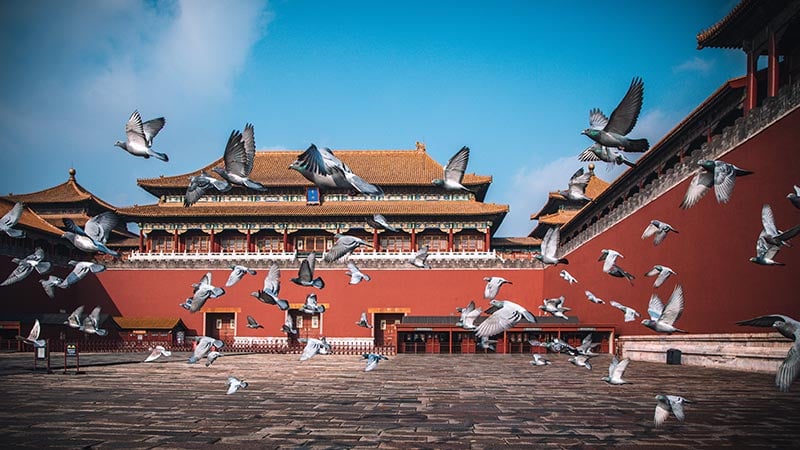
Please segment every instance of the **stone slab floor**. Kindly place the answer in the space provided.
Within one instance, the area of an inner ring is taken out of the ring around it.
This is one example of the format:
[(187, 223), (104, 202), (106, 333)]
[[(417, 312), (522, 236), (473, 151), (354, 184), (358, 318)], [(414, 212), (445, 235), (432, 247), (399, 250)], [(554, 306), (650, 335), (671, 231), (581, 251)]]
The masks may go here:
[[(210, 366), (186, 364), (186, 353), (148, 363), (141, 363), (146, 354), (82, 355), (85, 375), (63, 374), (63, 359), (54, 358), (54, 374), (32, 372), (31, 354), (0, 354), (0, 432), (3, 448), (279, 448), (494, 448), (501, 447), (536, 448), (694, 448), (749, 447), (800, 448), (800, 382), (795, 383), (793, 392), (781, 393), (774, 386), (774, 375), (632, 361), (625, 377), (634, 384), (613, 387), (599, 380), (607, 371), (610, 355), (596, 356), (592, 372), (569, 364), (565, 355), (550, 355), (552, 366), (533, 367), (525, 355), (399, 355), (379, 364), (376, 370), (366, 373), (360, 356), (320, 355), (301, 363), (296, 355), (226, 355)], [(661, 393), (681, 395), (694, 402), (686, 406), (686, 421), (682, 423), (670, 417), (662, 429), (653, 428), (654, 396)], [(226, 396), (226, 379), (231, 374), (249, 382), (249, 388)]]

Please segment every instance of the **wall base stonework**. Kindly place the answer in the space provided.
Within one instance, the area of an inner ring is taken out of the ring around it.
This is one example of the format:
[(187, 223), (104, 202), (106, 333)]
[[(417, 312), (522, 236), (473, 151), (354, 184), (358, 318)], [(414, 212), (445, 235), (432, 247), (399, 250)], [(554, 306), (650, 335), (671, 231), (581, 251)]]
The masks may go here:
[(659, 335), (625, 336), (619, 337), (617, 343), (623, 357), (636, 361), (661, 362), (666, 363), (666, 354), (668, 349), (679, 349), (682, 353), (681, 363), (685, 365), (774, 373), (785, 358), (792, 343), (778, 333), (727, 333), (721, 334)]

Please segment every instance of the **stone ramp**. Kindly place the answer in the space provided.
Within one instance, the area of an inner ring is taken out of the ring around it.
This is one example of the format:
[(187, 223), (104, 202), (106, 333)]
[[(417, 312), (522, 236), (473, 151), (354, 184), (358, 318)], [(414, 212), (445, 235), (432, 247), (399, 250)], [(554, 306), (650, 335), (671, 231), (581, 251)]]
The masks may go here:
[[(375, 371), (366, 373), (360, 356), (318, 356), (301, 363), (296, 355), (227, 355), (210, 366), (186, 364), (183, 357), (162, 358), (156, 362), (88, 366), (84, 375), (45, 374), (28, 371), (4, 372), (8, 359), (22, 356), (0, 355), (1, 393), (4, 407), (0, 412), (0, 430), (5, 448), (203, 448), (207, 447), (270, 448), (494, 448), (503, 446), (561, 448), (633, 447), (640, 448), (708, 448), (761, 446), (789, 448), (800, 442), (800, 384), (795, 383), (795, 392), (781, 393), (774, 388), (774, 375), (632, 361), (625, 378), (635, 384), (613, 387), (601, 381), (611, 356), (594, 357), (592, 371), (572, 366), (565, 355), (550, 355), (552, 366), (532, 367), (524, 355), (400, 355), (380, 363)], [(686, 423), (670, 417), (662, 430), (653, 429), (654, 396), (659, 393), (680, 394), (694, 402), (686, 407)], [(226, 396), (226, 380), (229, 374), (249, 382), (249, 388)]]

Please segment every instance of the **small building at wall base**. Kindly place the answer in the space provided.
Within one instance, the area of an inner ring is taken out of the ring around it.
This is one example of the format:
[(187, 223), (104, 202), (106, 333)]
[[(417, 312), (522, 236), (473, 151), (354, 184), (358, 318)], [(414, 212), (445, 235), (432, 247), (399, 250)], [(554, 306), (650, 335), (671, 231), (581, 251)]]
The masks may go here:
[(182, 345), (185, 341), (187, 329), (180, 318), (125, 317), (121, 316), (113, 317), (119, 328), (119, 334), (121, 339), (126, 342), (137, 342), (145, 344), (154, 343), (167, 343), (173, 345)]

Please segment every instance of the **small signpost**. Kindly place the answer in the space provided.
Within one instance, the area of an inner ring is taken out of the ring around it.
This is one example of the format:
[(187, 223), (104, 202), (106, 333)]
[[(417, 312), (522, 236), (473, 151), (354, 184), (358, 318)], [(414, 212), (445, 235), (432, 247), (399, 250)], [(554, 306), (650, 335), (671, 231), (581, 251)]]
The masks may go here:
[(76, 368), (75, 374), (84, 374), (85, 372), (80, 371), (79, 360), (79, 352), (78, 347), (76, 343), (68, 343), (65, 345), (64, 362), (64, 369), (63, 374), (68, 374), (68, 366), (67, 362), (68, 358), (75, 358), (75, 370)]
[(34, 353), (33, 370), (36, 371), (38, 370), (37, 365), (37, 361), (46, 361), (46, 373), (51, 374), (53, 373), (51, 369), (50, 360), (50, 350), (49, 339), (47, 339), (44, 347), (34, 347)]

